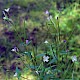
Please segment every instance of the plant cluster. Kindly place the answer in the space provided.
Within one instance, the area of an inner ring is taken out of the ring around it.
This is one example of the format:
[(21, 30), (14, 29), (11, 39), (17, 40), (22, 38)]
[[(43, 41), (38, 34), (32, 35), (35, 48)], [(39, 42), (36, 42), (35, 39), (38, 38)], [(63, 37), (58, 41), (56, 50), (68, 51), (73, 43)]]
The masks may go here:
[[(27, 27), (26, 26), (27, 23), (25, 19), (23, 19), (23, 21), (22, 25), (21, 25), (10, 16), (9, 15), (10, 8), (6, 9), (3, 10), (3, 19), (6, 24), (6, 28), (5, 27), (3, 31), (4, 37), (4, 43), (3, 40), (0, 42), (0, 63), (2, 64), (1, 66), (3, 69), (4, 73), (11, 72), (14, 77), (17, 77), (18, 80), (24, 79), (28, 79), (27, 75), (28, 71), (29, 72), (37, 78), (31, 80), (53, 80), (61, 79), (63, 80), (68, 79), (72, 79), (79, 80), (80, 79), (79, 72), (80, 74), (80, 69), (79, 64), (80, 66), (80, 61), (79, 57), (80, 57), (79, 53), (80, 49), (79, 51), (80, 46), (79, 45), (74, 38), (76, 35), (77, 34), (79, 35), (78, 29), (80, 29), (79, 27), (80, 27), (79, 25), (72, 25), (72, 23), (77, 22), (77, 20), (80, 15), (78, 15), (79, 12), (77, 8), (79, 5), (77, 7), (74, 7), (77, 4), (75, 3), (70, 7), (71, 9), (73, 7), (75, 8), (68, 14), (68, 12), (66, 15), (66, 11), (70, 11), (70, 9), (67, 9), (61, 12), (54, 12), (51, 8), (50, 13), (48, 9), (44, 12), (46, 20), (44, 24), (40, 27), (37, 27), (30, 29)], [(64, 15), (65, 13), (67, 18), (67, 15), (69, 18), (65, 20), (62, 15)], [(71, 16), (69, 14), (70, 14), (74, 13), (76, 10), (77, 12), (76, 14)], [(57, 13), (56, 17), (55, 14), (55, 13)], [(75, 20), (72, 20), (73, 17)], [(9, 64), (9, 60), (11, 61)], [(6, 65), (4, 64), (8, 64), (8, 66)], [(76, 19), (75, 18), (77, 16), (78, 16)], [(8, 26), (9, 29), (7, 29)], [(70, 28), (72, 27), (73, 29)], [(54, 17), (55, 15), (55, 19)], [(76, 31), (77, 29), (77, 33)], [(76, 38), (78, 38), (77, 36)], [(5, 57), (5, 61), (4, 59)], [(26, 76), (24, 76), (25, 74)], [(66, 27), (67, 26), (69, 27)], [(32, 79), (29, 79), (30, 80)]]

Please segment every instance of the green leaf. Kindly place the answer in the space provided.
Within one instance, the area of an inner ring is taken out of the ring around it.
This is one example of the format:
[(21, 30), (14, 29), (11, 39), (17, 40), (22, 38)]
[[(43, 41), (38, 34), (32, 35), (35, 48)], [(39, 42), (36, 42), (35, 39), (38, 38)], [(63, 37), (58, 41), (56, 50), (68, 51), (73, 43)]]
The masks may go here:
[(39, 54), (35, 57), (38, 58), (42, 57), (46, 54), (45, 53), (41, 53), (43, 54)]
[(19, 80), (21, 76), (21, 71), (17, 68), (19, 67), (16, 67), (16, 71), (18, 80)]
[(53, 78), (54, 75), (50, 74), (46, 74), (43, 78), (43, 80), (50, 80), (48, 79)]
[(29, 58), (32, 58), (31, 52), (24, 52), (23, 54), (27, 55)]
[(65, 51), (61, 51), (60, 53), (61, 55), (66, 54), (68, 53)]
[(51, 71), (54, 73), (59, 72), (61, 72), (61, 70), (55, 69)]
[(19, 73), (20, 71), (17, 66), (16, 68), (16, 72)]
[(44, 70), (47, 71), (51, 69), (51, 67), (49, 67)]
[(53, 63), (57, 61), (58, 60), (54, 57), (48, 64), (48, 65)]
[(30, 65), (29, 67), (32, 69), (37, 69), (38, 66)]
[(7, 21), (9, 21), (9, 19), (6, 15), (3, 19)]

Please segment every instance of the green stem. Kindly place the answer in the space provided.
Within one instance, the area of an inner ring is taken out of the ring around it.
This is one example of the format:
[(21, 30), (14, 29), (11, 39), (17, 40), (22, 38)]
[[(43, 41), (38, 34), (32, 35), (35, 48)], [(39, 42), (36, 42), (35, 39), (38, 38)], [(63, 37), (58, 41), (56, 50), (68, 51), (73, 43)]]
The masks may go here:
[(24, 22), (24, 41), (26, 36), (25, 35), (25, 19)]
[(57, 19), (58, 21), (58, 28), (59, 38), (59, 42), (60, 40), (60, 30), (59, 23), (59, 19)]

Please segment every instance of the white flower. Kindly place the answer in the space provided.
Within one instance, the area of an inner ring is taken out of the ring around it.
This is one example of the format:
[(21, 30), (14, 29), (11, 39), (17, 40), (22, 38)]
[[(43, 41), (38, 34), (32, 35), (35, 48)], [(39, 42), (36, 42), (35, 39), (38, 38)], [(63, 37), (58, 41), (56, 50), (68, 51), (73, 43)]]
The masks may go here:
[(5, 15), (6, 15), (4, 11), (1, 12)]
[(48, 21), (52, 20), (52, 16), (51, 15), (48, 17), (47, 18)]
[(51, 18), (49, 19), (52, 19), (52, 15), (48, 16)]
[(15, 52), (19, 51), (17, 47), (14, 47), (11, 51)]
[(7, 11), (5, 12), (9, 12), (10, 8), (8, 8), (3, 10)]
[(75, 56), (73, 56), (71, 57), (72, 61), (73, 62), (77, 61), (77, 57)]
[(46, 9), (45, 14), (49, 14), (49, 11), (47, 10)]
[(47, 44), (49, 42), (47, 40), (43, 43)]
[(11, 51), (16, 52), (16, 49), (12, 49)]
[(43, 60), (44, 62), (48, 62), (49, 60), (48, 61), (49, 57), (50, 56), (43, 56)]
[(17, 71), (14, 75), (15, 78), (17, 75)]
[(39, 71), (35, 71), (37, 75), (38, 73), (39, 75)]

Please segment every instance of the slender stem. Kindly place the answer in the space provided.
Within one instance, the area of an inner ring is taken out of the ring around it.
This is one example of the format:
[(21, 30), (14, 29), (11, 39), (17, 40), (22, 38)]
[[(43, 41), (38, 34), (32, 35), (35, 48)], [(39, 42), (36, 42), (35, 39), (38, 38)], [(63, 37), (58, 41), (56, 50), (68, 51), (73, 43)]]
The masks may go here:
[(57, 31), (55, 23), (50, 19), (51, 23), (53, 24), (56, 31)]
[(24, 41), (25, 39), (25, 19), (24, 21)]
[(59, 42), (60, 40), (60, 28), (59, 23), (59, 19), (57, 17), (58, 23), (58, 28), (59, 38)]
[(51, 49), (54, 57), (57, 59), (56, 56), (56, 54), (54, 53), (52, 45), (51, 44)]

